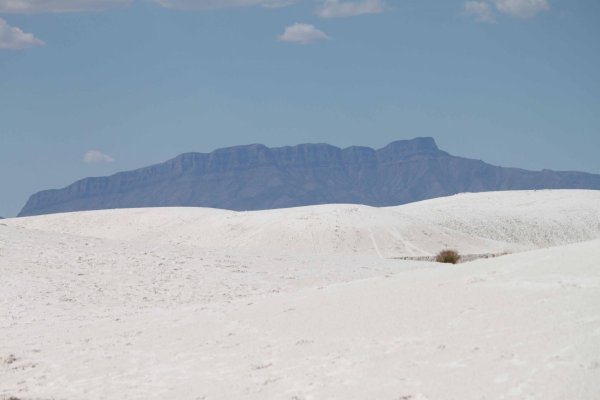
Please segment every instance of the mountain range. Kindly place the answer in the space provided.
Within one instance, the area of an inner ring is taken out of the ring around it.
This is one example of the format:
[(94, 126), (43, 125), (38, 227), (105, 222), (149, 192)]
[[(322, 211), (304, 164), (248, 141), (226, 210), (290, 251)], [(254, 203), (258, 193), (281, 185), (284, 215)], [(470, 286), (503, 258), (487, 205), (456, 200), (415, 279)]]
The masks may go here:
[(62, 189), (46, 190), (32, 195), (18, 216), (26, 216), (88, 210), (142, 207), (192, 206), (209, 207), (243, 211), (333, 203), (353, 203), (377, 206), (391, 206), (464, 192), (540, 189), (600, 189), (600, 175), (579, 172), (535, 171), (494, 166), (478, 160), (454, 156), (439, 149), (433, 138), (394, 141), (381, 149), (354, 146), (342, 149), (328, 144), (309, 144), (272, 148), (257, 144), (218, 149), (210, 153), (186, 153), (162, 163), (105, 177), (84, 178)]

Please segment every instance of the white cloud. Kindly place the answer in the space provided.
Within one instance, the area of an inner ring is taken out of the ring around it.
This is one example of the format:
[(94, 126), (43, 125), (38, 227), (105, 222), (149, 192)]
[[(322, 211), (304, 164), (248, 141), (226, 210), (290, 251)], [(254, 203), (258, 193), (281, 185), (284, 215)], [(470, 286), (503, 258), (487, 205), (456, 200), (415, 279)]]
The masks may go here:
[(299, 1), (300, 0), (154, 0), (160, 5), (167, 8), (180, 9), (211, 9), (237, 7), (247, 7), (258, 6), (268, 8), (275, 8), (288, 6)]
[(502, 13), (521, 18), (531, 18), (540, 12), (548, 10), (549, 8), (548, 0), (494, 0), (496, 8)]
[(496, 18), (493, 8), (500, 13), (524, 19), (531, 18), (541, 12), (546, 11), (550, 8), (548, 0), (469, 0), (464, 3), (464, 9), (465, 13), (473, 16), (478, 22), (495, 22)]
[[(49, 13), (72, 12), (98, 10), (130, 5), (134, 0), (0, 0), (0, 13), (21, 13), (25, 14), (40, 13)], [(209, 9), (235, 7), (244, 7), (259, 6), (269, 8), (284, 7), (295, 3), (302, 0), (151, 0), (163, 7), (177, 9)]]
[(111, 163), (115, 161), (114, 158), (108, 155), (96, 150), (88, 150), (83, 156), (83, 161), (86, 163)]
[(348, 17), (366, 14), (380, 13), (384, 11), (384, 7), (383, 0), (368, 0), (352, 1), (330, 0), (325, 0), (323, 4), (317, 9), (317, 15), (323, 18), (327, 18)]
[(482, 1), (467, 1), (464, 5), (464, 9), (465, 13), (473, 16), (478, 22), (495, 23), (495, 17), (492, 9), (489, 3)]
[(0, 0), (0, 13), (26, 13), (68, 12), (72, 12), (92, 10), (97, 10), (128, 5), (133, 1), (131, 0)]
[(283, 34), (278, 37), (280, 41), (303, 44), (307, 44), (318, 40), (322, 40), (330, 38), (326, 34), (312, 25), (296, 23), (296, 24), (286, 27), (286, 28)]
[(42, 45), (45, 43), (38, 39), (31, 33), (27, 33), (16, 27), (12, 27), (4, 20), (0, 18), (0, 49), (10, 49), (12, 50), (21, 49), (34, 46)]

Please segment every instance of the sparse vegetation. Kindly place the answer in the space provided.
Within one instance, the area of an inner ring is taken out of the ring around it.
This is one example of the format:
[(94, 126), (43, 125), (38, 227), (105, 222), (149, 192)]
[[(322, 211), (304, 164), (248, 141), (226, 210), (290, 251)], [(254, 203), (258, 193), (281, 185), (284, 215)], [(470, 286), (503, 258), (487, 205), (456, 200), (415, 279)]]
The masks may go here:
[(435, 259), (436, 262), (443, 263), (448, 263), (455, 264), (459, 262), (461, 257), (457, 251), (455, 250), (446, 249), (438, 253)]

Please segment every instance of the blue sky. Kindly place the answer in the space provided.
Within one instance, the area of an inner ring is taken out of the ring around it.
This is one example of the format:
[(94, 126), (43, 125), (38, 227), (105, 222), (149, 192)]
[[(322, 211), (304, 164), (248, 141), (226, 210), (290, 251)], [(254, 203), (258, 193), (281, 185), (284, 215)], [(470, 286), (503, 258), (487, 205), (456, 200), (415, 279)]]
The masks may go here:
[(167, 160), (185, 151), (206, 152), (229, 145), (259, 143), (274, 146), (312, 142), (380, 147), (391, 141), (419, 136), (434, 136), (440, 147), (453, 154), (481, 159), (497, 165), (535, 169), (578, 170), (600, 173), (600, 2), (593, 0), (295, 0), (0, 0), (0, 216), (14, 216), (34, 191), (65, 186), (82, 177), (104, 175)]

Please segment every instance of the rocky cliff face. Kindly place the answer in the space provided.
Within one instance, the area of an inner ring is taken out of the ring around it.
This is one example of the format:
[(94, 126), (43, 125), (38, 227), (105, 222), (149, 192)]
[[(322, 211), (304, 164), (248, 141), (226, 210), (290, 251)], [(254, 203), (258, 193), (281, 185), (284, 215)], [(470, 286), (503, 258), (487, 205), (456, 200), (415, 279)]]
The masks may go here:
[(63, 189), (41, 191), (31, 196), (19, 216), (25, 216), (74, 211), (117, 208), (175, 206), (196, 206), (243, 210), (252, 210), (332, 203), (357, 203), (378, 206), (395, 205), (458, 193), (502, 190), (566, 188), (600, 189), (600, 175), (572, 172), (558, 172), (546, 170), (538, 172), (492, 166), (481, 161), (452, 156), (439, 149), (432, 138), (419, 138), (411, 140), (394, 142), (379, 150), (363, 147), (338, 148), (327, 144), (307, 144), (290, 147), (271, 148), (261, 145), (251, 145), (220, 149), (208, 154), (187, 153), (163, 163), (106, 177), (82, 179)]

